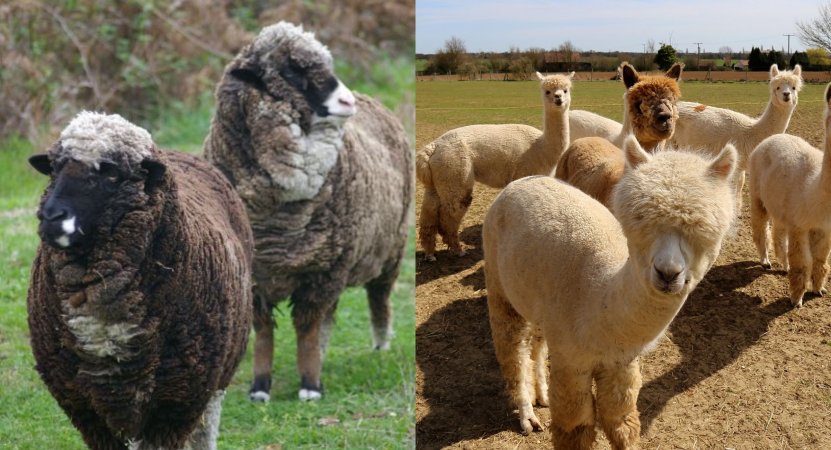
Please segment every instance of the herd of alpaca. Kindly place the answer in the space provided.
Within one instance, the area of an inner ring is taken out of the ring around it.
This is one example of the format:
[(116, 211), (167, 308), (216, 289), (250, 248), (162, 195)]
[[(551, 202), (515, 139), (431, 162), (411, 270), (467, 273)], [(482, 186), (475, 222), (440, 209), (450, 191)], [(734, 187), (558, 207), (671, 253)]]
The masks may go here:
[[(552, 440), (556, 448), (592, 448), (598, 424), (615, 449), (633, 448), (639, 440), (640, 424), (636, 403), (641, 384), (638, 356), (655, 345), (692, 291), (714, 263), (724, 239), (739, 216), (744, 178), (748, 171), (753, 238), (763, 267), (770, 268), (768, 242), (772, 231), (777, 258), (788, 273), (792, 305), (799, 307), (808, 288), (822, 295), (830, 267), (827, 260), (831, 249), (831, 209), (823, 206), (831, 200), (831, 83), (825, 91), (825, 153), (799, 138), (785, 133), (802, 88), (801, 67), (781, 72), (775, 63), (770, 69), (770, 99), (761, 117), (753, 118), (725, 109), (679, 101), (682, 65), (675, 65), (664, 76), (643, 76), (626, 62), (619, 69), (625, 88), (622, 125), (587, 111), (569, 111), (571, 75), (539, 76), (543, 93), (545, 123), (543, 132), (520, 125), (476, 125), (450, 130), (417, 153), (417, 177), (425, 187), (418, 232), (426, 261), (435, 261), (436, 235), (441, 235), (453, 254), (465, 255), (457, 236), (461, 219), (471, 202), (474, 180), (502, 189), (483, 218), (482, 237), (489, 317), (494, 347), (510, 399), (519, 414), (520, 427), (525, 434), (544, 428), (533, 409), (535, 404), (550, 407)], [(592, 273), (591, 277), (567, 277), (566, 273)]]

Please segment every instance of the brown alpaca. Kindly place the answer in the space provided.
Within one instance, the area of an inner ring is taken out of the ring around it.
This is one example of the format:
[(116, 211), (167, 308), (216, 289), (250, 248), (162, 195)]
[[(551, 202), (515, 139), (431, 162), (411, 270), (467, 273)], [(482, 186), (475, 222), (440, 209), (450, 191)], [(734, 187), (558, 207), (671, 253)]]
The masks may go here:
[[(627, 90), (624, 96), (625, 103), (622, 135), (634, 134), (641, 145), (648, 151), (653, 152), (673, 135), (678, 116), (677, 102), (681, 95), (677, 82), (681, 76), (683, 65), (675, 64), (662, 76), (641, 76), (628, 62), (621, 65), (622, 76)], [(561, 158), (554, 176), (568, 182), (609, 207), (613, 188), (622, 177), (625, 165), (623, 152), (614, 144), (605, 139), (597, 137), (589, 137), (576, 140), (571, 144)]]
[(572, 74), (567, 75), (553, 75), (545, 77), (538, 73), (544, 108), (544, 128), (542, 132), (531, 126), (519, 124), (485, 125), (471, 125), (450, 130), (420, 150), (416, 159), (416, 175), (425, 188), (420, 216), (419, 236), (427, 260), (435, 260), (436, 234), (440, 234), (452, 251), (461, 256), (465, 254), (458, 239), (458, 227), (472, 200), (474, 181), (498, 188), (502, 188), (512, 181), (530, 175), (550, 175), (569, 141), (569, 128), (568, 115)]

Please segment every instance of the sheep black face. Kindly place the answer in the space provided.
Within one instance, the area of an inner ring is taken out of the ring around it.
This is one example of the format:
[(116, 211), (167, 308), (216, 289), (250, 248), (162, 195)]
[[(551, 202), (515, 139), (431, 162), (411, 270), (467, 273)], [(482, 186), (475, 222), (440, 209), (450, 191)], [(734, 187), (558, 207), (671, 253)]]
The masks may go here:
[(130, 195), (131, 190), (134, 195), (141, 185), (133, 182), (143, 179), (145, 192), (155, 188), (165, 171), (164, 165), (159, 162), (147, 159), (141, 162), (143, 177), (132, 173), (111, 162), (99, 162), (96, 168), (75, 160), (68, 160), (54, 167), (46, 154), (32, 156), (29, 160), (30, 164), (41, 173), (52, 176), (52, 180), (39, 209), (37, 216), (40, 221), (39, 233), (43, 242), (60, 249), (79, 249), (88, 245), (99, 226), (115, 226), (116, 223), (103, 223), (119, 219), (118, 215), (105, 214), (115, 199)]

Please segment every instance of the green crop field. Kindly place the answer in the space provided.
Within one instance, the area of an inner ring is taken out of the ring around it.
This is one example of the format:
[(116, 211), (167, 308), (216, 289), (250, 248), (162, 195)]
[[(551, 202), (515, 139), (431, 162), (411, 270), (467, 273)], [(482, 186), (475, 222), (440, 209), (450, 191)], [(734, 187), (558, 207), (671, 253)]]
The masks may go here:
[[(323, 371), (326, 393), (319, 402), (301, 402), (296, 398), (300, 380), (295, 369), (295, 337), (288, 304), (283, 302), (276, 312), (274, 383), (270, 403), (252, 403), (246, 398), (251, 377), (252, 344), (225, 397), (218, 445), (220, 449), (336, 448), (385, 449), (414, 447), (415, 363), (414, 287), (415, 283), (414, 259), (406, 258), (393, 295), (395, 335), (390, 352), (379, 352), (371, 349), (371, 335), (367, 302), (364, 289), (350, 289), (342, 296)], [(30, 168), (25, 160), (30, 154), (44, 150), (25, 140), (14, 138), (0, 142), (0, 449), (85, 449), (79, 434), (50, 395), (34, 370), (26, 314), (26, 296), (30, 267), (38, 242), (35, 209), (47, 179)], [(190, 108), (179, 105), (160, 112), (157, 119), (145, 124), (160, 146), (199, 153), (214, 108), (208, 93), (200, 107)], [(379, 96), (393, 110), (415, 88), (411, 59), (380, 61), (376, 70), (385, 82), (352, 84), (348, 75), (343, 78), (353, 89)], [(414, 255), (414, 240), (412, 235), (406, 255)]]
[[(538, 127), (542, 127), (542, 104), (537, 81), (512, 82), (498, 81), (419, 81), (416, 86), (417, 134), (417, 146), (422, 146), (449, 129), (470, 124), (497, 123), (522, 123)], [(718, 83), (696, 82), (681, 82), (682, 100), (700, 102), (713, 106), (728, 108), (753, 116), (761, 114), (768, 100), (768, 84), (760, 82), (728, 82)], [(618, 121), (622, 119), (624, 87), (620, 81), (576, 81), (573, 86), (571, 109), (583, 109), (592, 111)], [(800, 93), (798, 106), (795, 111), (788, 131), (803, 137), (816, 146), (822, 141), (823, 130), (821, 126), (824, 84), (806, 84)]]

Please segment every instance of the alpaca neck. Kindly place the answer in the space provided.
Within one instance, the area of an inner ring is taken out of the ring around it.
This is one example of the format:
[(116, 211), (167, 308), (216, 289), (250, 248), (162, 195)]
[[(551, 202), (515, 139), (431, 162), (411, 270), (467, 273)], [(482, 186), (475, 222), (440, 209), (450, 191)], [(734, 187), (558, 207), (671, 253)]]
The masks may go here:
[[(772, 97), (768, 103), (762, 115), (758, 118), (753, 126), (754, 131), (762, 134), (758, 137), (763, 138), (775, 134), (784, 133), (787, 128), (793, 112), (796, 106), (795, 102), (784, 105), (776, 105)], [(760, 142), (762, 139), (758, 139)]]
[(604, 298), (602, 307), (597, 313), (602, 316), (601, 322), (608, 331), (609, 344), (620, 349), (625, 354), (631, 357), (637, 356), (663, 333), (680, 309), (688, 294), (688, 289), (682, 290), (683, 294), (675, 295), (660, 295), (653, 289), (645, 287), (631, 256), (616, 274), (609, 279), (608, 295)]
[(569, 122), (568, 117), (568, 108), (560, 109), (547, 108), (545, 112), (544, 119), (543, 135), (542, 136), (546, 162), (550, 165), (556, 164), (562, 154), (568, 146), (570, 138)]
[(825, 124), (824, 151), (820, 179), (820, 186), (826, 195), (831, 195), (831, 115), (826, 115)]

